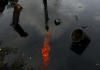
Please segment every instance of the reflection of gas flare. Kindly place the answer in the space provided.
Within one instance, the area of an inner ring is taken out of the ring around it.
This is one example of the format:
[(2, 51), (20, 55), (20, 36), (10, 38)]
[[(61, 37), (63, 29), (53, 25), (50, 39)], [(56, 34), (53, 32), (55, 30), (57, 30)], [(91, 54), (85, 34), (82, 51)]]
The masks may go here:
[(48, 36), (46, 36), (44, 41), (44, 45), (42, 49), (43, 62), (43, 66), (47, 67), (50, 60), (50, 55), (49, 57), (50, 49), (49, 40), (50, 36), (50, 32), (48, 30), (47, 35)]

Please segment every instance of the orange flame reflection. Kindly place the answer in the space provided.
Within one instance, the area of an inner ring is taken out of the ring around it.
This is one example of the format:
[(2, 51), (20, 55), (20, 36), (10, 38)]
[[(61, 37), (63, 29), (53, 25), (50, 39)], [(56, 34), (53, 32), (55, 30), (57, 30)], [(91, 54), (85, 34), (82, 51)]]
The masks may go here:
[(42, 53), (43, 61), (43, 66), (47, 67), (50, 60), (50, 55), (49, 57), (50, 49), (49, 40), (50, 36), (50, 32), (48, 31), (46, 34), (48, 35), (46, 36), (44, 41), (44, 45), (42, 49)]

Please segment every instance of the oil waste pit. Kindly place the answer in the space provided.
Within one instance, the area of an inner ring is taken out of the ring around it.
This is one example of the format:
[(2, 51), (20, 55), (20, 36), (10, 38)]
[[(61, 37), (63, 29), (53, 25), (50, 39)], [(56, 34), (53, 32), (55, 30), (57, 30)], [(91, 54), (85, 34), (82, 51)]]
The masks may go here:
[[(0, 0), (0, 49), (1, 53), (0, 51), (0, 70), (75, 70), (98, 70), (100, 69), (99, 52), (100, 46), (99, 48), (100, 42), (100, 37), (99, 39), (100, 33), (100, 23), (100, 14), (99, 3), (100, 1), (94, 0), (88, 1), (90, 0)], [(19, 48), (18, 50), (13, 48)], [(9, 46), (7, 50), (7, 47), (4, 46)], [(17, 52), (21, 50), (21, 52)], [(6, 48), (1, 48), (4, 47)], [(37, 67), (39, 66), (40, 68)]]
[(90, 43), (91, 40), (90, 39), (83, 31), (84, 30), (78, 29), (75, 30), (71, 33), (71, 37), (72, 41), (71, 50), (77, 54), (80, 55), (83, 53)]

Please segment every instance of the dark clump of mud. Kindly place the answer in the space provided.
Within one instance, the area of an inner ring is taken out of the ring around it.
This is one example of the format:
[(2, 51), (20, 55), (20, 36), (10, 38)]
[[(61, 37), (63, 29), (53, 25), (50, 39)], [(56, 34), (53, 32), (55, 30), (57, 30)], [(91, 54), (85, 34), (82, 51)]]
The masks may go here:
[(20, 57), (17, 59), (12, 63), (10, 64), (12, 65), (8, 66), (9, 62), (6, 62), (5, 59), (6, 56), (11, 54), (12, 52), (13, 54), (17, 53), (17, 48), (12, 48), (7, 47), (3, 48), (0, 48), (0, 70), (25, 70), (23, 68), (25, 64), (25, 60), (21, 57)]

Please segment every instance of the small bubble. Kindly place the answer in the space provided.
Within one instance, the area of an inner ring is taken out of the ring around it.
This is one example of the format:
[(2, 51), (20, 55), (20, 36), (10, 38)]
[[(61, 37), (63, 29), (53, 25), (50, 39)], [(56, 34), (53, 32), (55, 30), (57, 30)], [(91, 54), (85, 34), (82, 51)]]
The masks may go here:
[(29, 56), (30, 61), (32, 58), (32, 56)]
[(100, 64), (96, 64), (96, 66), (99, 66)]
[(0, 47), (0, 52), (2, 50)]

